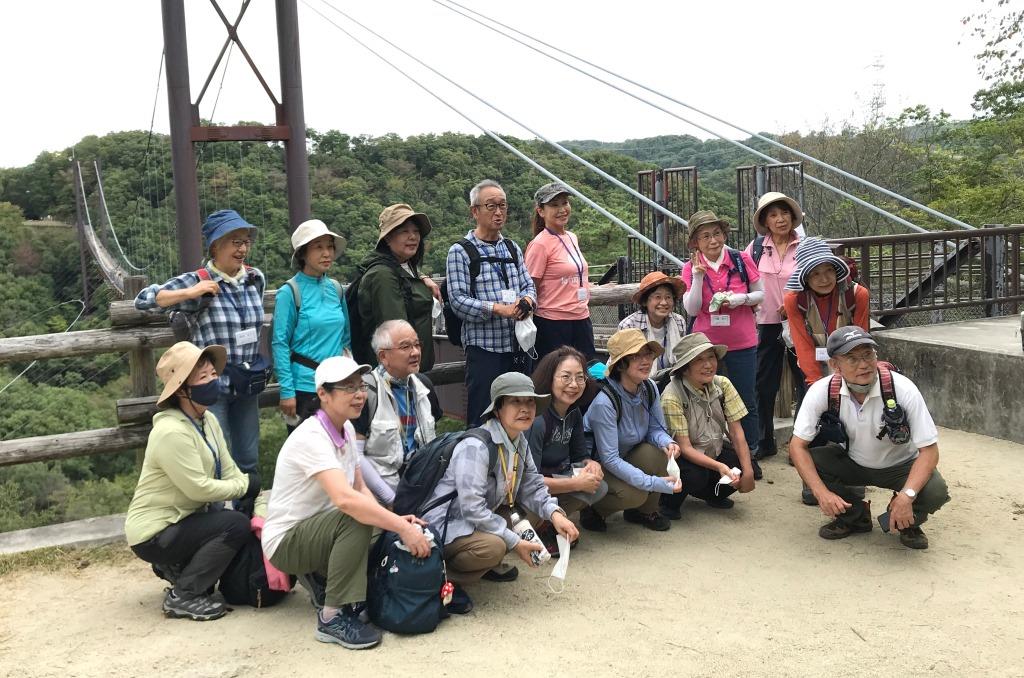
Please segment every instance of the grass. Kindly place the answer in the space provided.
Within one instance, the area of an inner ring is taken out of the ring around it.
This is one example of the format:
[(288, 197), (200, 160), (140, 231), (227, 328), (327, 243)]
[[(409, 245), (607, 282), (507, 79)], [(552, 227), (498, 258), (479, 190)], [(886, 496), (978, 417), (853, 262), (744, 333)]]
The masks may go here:
[(72, 548), (58, 547), (39, 549), (18, 554), (0, 555), (0, 579), (9, 575), (28, 571), (39, 572), (64, 572), (84, 569), (93, 565), (106, 564), (115, 565), (129, 562), (135, 559), (134, 554), (123, 542), (95, 547), (85, 548)]

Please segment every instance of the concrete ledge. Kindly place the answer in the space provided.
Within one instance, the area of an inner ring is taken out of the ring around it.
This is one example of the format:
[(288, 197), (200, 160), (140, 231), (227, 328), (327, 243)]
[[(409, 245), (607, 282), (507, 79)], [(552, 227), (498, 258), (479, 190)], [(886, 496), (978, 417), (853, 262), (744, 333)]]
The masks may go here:
[(79, 547), (96, 546), (125, 540), (124, 531), (125, 514), (119, 514), (92, 518), (36, 528), (0, 533), (0, 555), (13, 554), (44, 548), (59, 547)]

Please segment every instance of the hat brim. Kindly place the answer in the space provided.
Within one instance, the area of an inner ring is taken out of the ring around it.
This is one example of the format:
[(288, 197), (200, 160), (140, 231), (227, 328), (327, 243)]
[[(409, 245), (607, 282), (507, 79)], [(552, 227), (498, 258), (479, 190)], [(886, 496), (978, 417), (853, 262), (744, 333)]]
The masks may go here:
[(720, 344), (713, 344), (707, 342), (696, 346), (681, 357), (674, 363), (670, 369), (670, 375), (674, 377), (697, 357), (709, 349), (714, 349), (718, 360), (722, 360), (728, 352), (728, 346)]
[(730, 223), (720, 218), (712, 221), (701, 223), (694, 227), (692, 226), (688, 229), (687, 244), (691, 249), (697, 233), (700, 229), (706, 226), (716, 225), (721, 226), (726, 233), (731, 230)]
[(808, 260), (794, 271), (791, 275), (785, 287), (785, 291), (802, 291), (806, 289), (806, 279), (808, 274), (815, 268), (824, 263), (830, 263), (836, 271), (836, 280), (837, 284), (844, 282), (849, 278), (850, 274), (849, 266), (841, 258), (834, 255), (821, 255)]
[(186, 364), (187, 370), (182, 370), (182, 376), (174, 378), (165, 384), (156, 404), (158, 409), (164, 409), (169, 405), (169, 401), (187, 380), (198, 363), (205, 357), (209, 359), (218, 375), (222, 373), (226, 363), (227, 355), (225, 347), (218, 345), (209, 345), (201, 350), (190, 364)]
[(664, 347), (659, 343), (653, 340), (649, 340), (632, 348), (621, 354), (609, 359), (605, 368), (605, 376), (611, 375), (613, 365), (625, 358), (637, 354), (645, 348), (652, 350), (656, 358), (661, 356), (664, 352)]
[(877, 348), (878, 344), (869, 336), (865, 336), (860, 338), (852, 340), (842, 346), (843, 351), (829, 354), (829, 358), (845, 355), (855, 348), (862, 345), (870, 345)]
[(315, 385), (315, 388), (319, 388), (325, 384), (333, 384), (341, 382), (349, 378), (354, 375), (363, 375), (369, 373), (373, 368), (367, 364), (360, 364), (356, 363), (356, 368), (330, 381), (325, 381)]
[(403, 225), (406, 221), (413, 220), (417, 227), (420, 233), (421, 239), (425, 239), (432, 230), (432, 226), (427, 216), (422, 213), (412, 213), (410, 216), (382, 231), (378, 237), (377, 244), (384, 240), (390, 233)]
[(795, 230), (803, 221), (804, 215), (802, 209), (795, 199), (788, 196), (783, 197), (773, 200), (757, 208), (753, 216), (753, 226), (756, 232), (760, 235), (766, 235), (768, 230), (761, 222), (761, 218), (762, 212), (775, 205), (781, 202), (787, 205), (793, 213), (794, 222), (791, 229)]
[(347, 245), (347, 241), (344, 237), (329, 231), (328, 232), (315, 234), (297, 245), (292, 252), (290, 260), (293, 267), (297, 266), (297, 254), (300, 249), (316, 239), (325, 235), (331, 235), (335, 243), (335, 250), (334, 259), (337, 260), (344, 252)]
[(499, 398), (510, 397), (530, 397), (534, 399), (536, 406), (536, 410), (538, 414), (542, 413), (548, 406), (552, 396), (538, 394), (532, 391), (518, 391), (516, 392), (502, 393), (497, 395), (488, 406), (481, 414), (481, 418), (488, 416), (494, 416), (495, 404)]
[(636, 304), (640, 304), (643, 296), (648, 292), (658, 288), (658, 287), (668, 285), (672, 287), (675, 291), (677, 299), (685, 293), (686, 285), (679, 277), (666, 277), (646, 286), (641, 286), (631, 298), (631, 301)]

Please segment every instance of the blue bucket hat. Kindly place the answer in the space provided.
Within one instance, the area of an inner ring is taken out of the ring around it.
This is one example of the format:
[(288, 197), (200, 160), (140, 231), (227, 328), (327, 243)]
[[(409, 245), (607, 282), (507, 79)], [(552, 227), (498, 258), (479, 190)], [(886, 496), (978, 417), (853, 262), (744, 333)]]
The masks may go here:
[(255, 231), (256, 227), (244, 220), (235, 210), (226, 209), (216, 211), (208, 215), (202, 227), (202, 232), (207, 252), (215, 241), (235, 230), (244, 229)]

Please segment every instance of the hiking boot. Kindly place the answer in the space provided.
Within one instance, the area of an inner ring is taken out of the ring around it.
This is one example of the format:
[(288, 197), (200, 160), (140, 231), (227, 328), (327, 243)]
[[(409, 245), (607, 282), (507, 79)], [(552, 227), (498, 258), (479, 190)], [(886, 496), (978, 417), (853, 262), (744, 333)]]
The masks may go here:
[(485, 580), (496, 582), (511, 582), (517, 579), (519, 572), (516, 566), (508, 566), (500, 563), (498, 566), (487, 571), (482, 577)]
[(806, 487), (802, 489), (801, 496), (801, 500), (804, 505), (811, 506), (817, 506), (818, 502), (813, 493), (809, 488)]
[(841, 517), (839, 517), (819, 529), (819, 536), (824, 539), (831, 540), (841, 539), (849, 536), (854, 533), (866, 533), (871, 531), (873, 527), (871, 517), (869, 502), (864, 502), (864, 510), (858, 520), (852, 522), (846, 521)]
[(763, 473), (761, 468), (756, 459), (752, 459), (751, 462), (753, 472), (753, 476), (755, 480), (761, 480), (763, 477)]
[(165, 615), (172, 618), (187, 618), (197, 621), (205, 621), (217, 619), (224, 616), (227, 610), (224, 604), (204, 595), (187, 598), (180, 597), (172, 588), (168, 588), (162, 606)]
[(458, 615), (468, 614), (474, 607), (472, 599), (461, 586), (455, 585), (451, 601), (446, 607), (447, 613)]
[(365, 649), (373, 647), (381, 642), (382, 634), (376, 629), (360, 620), (358, 615), (350, 605), (346, 605), (334, 616), (326, 622), (321, 619), (321, 613), (317, 612), (317, 628), (314, 635), (318, 641), (328, 643), (337, 643), (348, 649)]
[(666, 531), (670, 529), (671, 525), (669, 519), (662, 515), (657, 511), (650, 513), (643, 513), (636, 509), (628, 509), (623, 512), (623, 518), (628, 522), (642, 525), (648, 529), (655, 531)]
[(921, 528), (915, 525), (900, 530), (900, 541), (905, 547), (913, 549), (927, 549), (929, 545), (927, 536), (923, 532)]
[(310, 602), (318, 611), (323, 609), (325, 604), (326, 586), (326, 578), (322, 575), (316, 572), (312, 572), (301, 575), (297, 577), (299, 583), (306, 589), (310, 596)]
[(708, 506), (717, 509), (730, 509), (734, 507), (734, 500), (727, 497), (713, 497), (705, 500), (705, 502)]
[(590, 531), (603, 532), (607, 532), (607, 525), (605, 520), (597, 511), (590, 507), (580, 510), (580, 522), (582, 527)]

